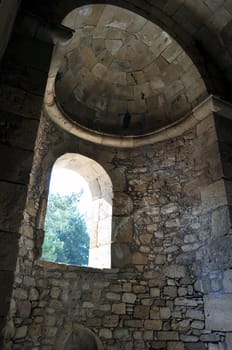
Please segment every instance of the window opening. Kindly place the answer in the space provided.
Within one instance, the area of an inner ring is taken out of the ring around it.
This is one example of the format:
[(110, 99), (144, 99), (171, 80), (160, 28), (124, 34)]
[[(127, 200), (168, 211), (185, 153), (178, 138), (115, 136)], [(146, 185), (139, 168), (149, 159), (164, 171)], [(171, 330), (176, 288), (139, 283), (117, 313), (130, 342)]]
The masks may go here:
[(66, 154), (58, 159), (53, 166), (50, 183), (45, 222), (45, 235), (42, 250), (42, 259), (55, 262), (100, 268), (109, 268), (111, 265), (111, 232), (112, 210), (112, 184), (108, 175), (102, 167), (94, 161), (86, 157), (75, 154)]

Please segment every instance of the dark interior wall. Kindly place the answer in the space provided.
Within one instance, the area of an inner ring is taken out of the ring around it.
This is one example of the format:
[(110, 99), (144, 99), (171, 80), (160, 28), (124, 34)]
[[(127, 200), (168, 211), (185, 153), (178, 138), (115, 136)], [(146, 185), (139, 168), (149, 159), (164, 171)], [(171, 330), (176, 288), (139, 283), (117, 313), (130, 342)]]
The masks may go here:
[(230, 215), (232, 218), (232, 136), (231, 138), (232, 132), (232, 120), (221, 116), (217, 115), (215, 119), (216, 121), (216, 125), (218, 138), (219, 146), (221, 157), (222, 162), (223, 174), (225, 180), (228, 202), (230, 210)]
[(44, 91), (46, 84), (52, 49), (51, 45), (42, 43), (32, 38), (25, 38), (18, 36), (17, 28), (15, 28), (1, 64), (0, 75), (0, 153), (3, 166), (0, 169), (0, 186), (1, 190), (0, 209), (1, 213), (0, 226), (1, 233), (0, 240), (1, 251), (0, 256), (0, 290), (1, 298), (0, 305), (1, 329), (3, 328), (5, 318), (7, 314), (12, 290), (12, 285), (18, 248), (19, 227), (23, 216), (24, 211), (30, 172), (32, 164), (34, 145), (38, 128), (42, 104)]
[(11, 33), (14, 22), (17, 12), (17, 10), (20, 4), (20, 0), (10, 0), (12, 1), (5, 0), (1, 0), (0, 5), (0, 61), (1, 59), (7, 46)]

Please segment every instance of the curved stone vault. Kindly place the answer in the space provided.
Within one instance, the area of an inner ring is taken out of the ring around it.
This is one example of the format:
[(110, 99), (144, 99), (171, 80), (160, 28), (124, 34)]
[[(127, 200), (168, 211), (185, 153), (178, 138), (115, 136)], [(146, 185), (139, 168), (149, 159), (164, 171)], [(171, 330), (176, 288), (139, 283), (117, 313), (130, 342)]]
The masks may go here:
[(136, 136), (151, 133), (167, 126), (172, 125), (190, 113), (193, 107), (207, 96), (206, 88), (201, 76), (190, 58), (176, 41), (166, 32), (148, 20), (125, 9), (109, 5), (89, 5), (77, 9), (68, 14), (62, 23), (75, 31), (72, 39), (66, 47), (55, 84), (56, 99), (67, 118), (89, 130), (120, 136)]

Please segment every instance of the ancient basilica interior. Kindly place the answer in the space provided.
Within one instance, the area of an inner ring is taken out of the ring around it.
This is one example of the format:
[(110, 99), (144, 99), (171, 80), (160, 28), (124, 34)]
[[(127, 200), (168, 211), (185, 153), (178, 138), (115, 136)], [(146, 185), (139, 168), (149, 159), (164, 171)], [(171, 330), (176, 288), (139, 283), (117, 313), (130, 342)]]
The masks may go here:
[[(97, 350), (232, 350), (232, 104), (232, 0), (113, 0), (109, 1), (67, 0), (32, 1), (28, 0), (0, 0), (0, 150), (2, 163), (0, 173), (0, 350), (69, 350), (74, 349)], [(89, 218), (90, 231), (89, 264), (85, 266), (53, 262), (42, 258), (43, 245), (46, 234), (45, 226), (50, 180), (53, 169), (58, 166), (72, 170), (84, 178), (89, 188), (93, 210)]]

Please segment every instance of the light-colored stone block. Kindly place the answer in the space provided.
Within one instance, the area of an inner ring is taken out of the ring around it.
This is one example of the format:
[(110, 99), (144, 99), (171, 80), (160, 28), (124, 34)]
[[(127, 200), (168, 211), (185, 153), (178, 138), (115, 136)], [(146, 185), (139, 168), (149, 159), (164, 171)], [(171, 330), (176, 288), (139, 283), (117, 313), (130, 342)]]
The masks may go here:
[(223, 284), (224, 290), (227, 293), (232, 293), (232, 271), (231, 269), (224, 272)]
[(212, 295), (206, 296), (204, 297), (205, 307), (205, 315), (206, 327), (208, 330), (227, 331), (232, 331), (232, 294), (230, 295)]
[(184, 266), (178, 265), (169, 265), (171, 266), (167, 266), (164, 270), (164, 274), (169, 277), (174, 278), (180, 278), (185, 277), (185, 274), (186, 270)]
[(227, 205), (227, 200), (226, 195), (224, 182), (223, 180), (219, 180), (219, 181), (213, 183), (208, 186), (203, 190), (202, 189), (201, 194), (202, 206), (203, 210), (210, 210), (215, 209), (221, 206)]
[(229, 350), (232, 350), (232, 333), (227, 333), (226, 336), (226, 344), (227, 348), (225, 349)]

